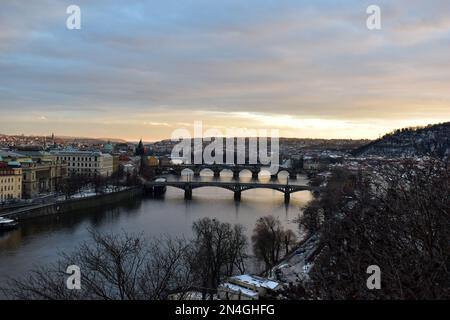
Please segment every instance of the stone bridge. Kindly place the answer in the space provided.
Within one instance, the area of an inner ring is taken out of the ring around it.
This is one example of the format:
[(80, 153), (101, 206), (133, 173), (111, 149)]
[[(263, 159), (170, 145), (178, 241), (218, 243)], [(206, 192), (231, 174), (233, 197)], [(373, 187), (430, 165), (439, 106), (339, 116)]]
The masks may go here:
[[(269, 167), (262, 165), (243, 165), (211, 164), (205, 164), (199, 165), (191, 164), (185, 164), (181, 165), (162, 166), (158, 167), (159, 174), (165, 170), (175, 174), (181, 176), (183, 170), (189, 169), (193, 172), (195, 177), (199, 177), (202, 170), (208, 169), (212, 171), (215, 177), (220, 177), (221, 172), (224, 170), (230, 170), (233, 174), (233, 178), (238, 179), (241, 171), (245, 170), (249, 170), (252, 174), (252, 178), (257, 179), (260, 172)], [(302, 170), (290, 168), (278, 167), (277, 172), (272, 174), (271, 175), (271, 179), (276, 179), (279, 173), (284, 171), (288, 173), (290, 179), (296, 179), (298, 173), (304, 173), (304, 171)]]
[(159, 190), (165, 190), (166, 187), (172, 187), (184, 190), (185, 199), (190, 200), (192, 199), (192, 191), (195, 189), (205, 187), (216, 187), (226, 189), (234, 192), (234, 198), (236, 201), (240, 201), (242, 192), (247, 190), (256, 189), (269, 189), (276, 190), (283, 193), (284, 195), (285, 202), (288, 203), (290, 199), (290, 194), (301, 191), (316, 191), (315, 189), (307, 185), (294, 185), (284, 184), (264, 183), (240, 182), (204, 181), (154, 181), (145, 183), (145, 191), (150, 194), (155, 193)]

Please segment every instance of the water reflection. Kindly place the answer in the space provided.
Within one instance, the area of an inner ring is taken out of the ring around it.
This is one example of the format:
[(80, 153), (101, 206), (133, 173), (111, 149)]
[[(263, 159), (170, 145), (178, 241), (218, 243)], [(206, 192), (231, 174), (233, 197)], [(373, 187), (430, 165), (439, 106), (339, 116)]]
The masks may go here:
[[(192, 223), (199, 218), (207, 217), (216, 218), (221, 221), (242, 224), (246, 229), (246, 233), (250, 238), (255, 222), (259, 217), (271, 214), (279, 217), (284, 225), (296, 231), (298, 227), (292, 222), (300, 213), (301, 209), (311, 198), (311, 194), (306, 191), (292, 194), (290, 203), (285, 205), (283, 194), (275, 190), (261, 189), (248, 190), (242, 193), (241, 202), (235, 202), (231, 191), (213, 187), (194, 189), (192, 201), (184, 201), (184, 191), (169, 186), (165, 195), (159, 199), (144, 198), (122, 202), (118, 205), (88, 210), (78, 210), (62, 215), (39, 218), (23, 222), (19, 229), (6, 233), (0, 233), (0, 284), (7, 277), (21, 276), (35, 267), (56, 261), (58, 252), (71, 252), (83, 241), (89, 238), (89, 228), (102, 232), (121, 232), (142, 233), (148, 236), (158, 237), (162, 234), (190, 237)], [(213, 173), (205, 170), (196, 179), (208, 180), (214, 179)], [(241, 172), (240, 181), (252, 181), (251, 172)], [(265, 183), (270, 182), (270, 176), (262, 173), (257, 181)], [(232, 180), (231, 172), (222, 172), (221, 181)], [(307, 178), (299, 176), (297, 180), (289, 181), (289, 183), (305, 184)], [(287, 175), (281, 174), (275, 183), (286, 183)], [(171, 179), (186, 179), (186, 176), (181, 177), (167, 176)]]

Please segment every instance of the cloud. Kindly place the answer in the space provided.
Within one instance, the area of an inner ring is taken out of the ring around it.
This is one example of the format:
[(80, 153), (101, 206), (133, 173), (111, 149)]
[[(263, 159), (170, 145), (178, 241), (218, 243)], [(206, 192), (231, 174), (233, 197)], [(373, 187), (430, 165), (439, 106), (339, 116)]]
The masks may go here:
[(155, 126), (169, 126), (169, 123), (163, 122), (145, 122), (142, 124), (146, 125)]
[[(16, 124), (36, 131), (40, 125), (23, 116), (31, 112), (45, 115), (58, 123), (83, 123), (108, 125), (103, 131), (118, 134), (118, 128), (127, 125), (142, 125), (142, 119), (156, 119), (148, 122), (146, 126), (167, 127), (194, 117), (210, 122), (214, 119), (213, 112), (230, 113), (219, 118), (222, 126), (236, 121), (236, 114), (250, 114), (259, 126), (267, 116), (277, 119), (270, 123), (287, 123), (293, 131), (303, 135), (302, 125), (326, 124), (332, 136), (335, 126), (356, 122), (369, 127), (373, 121), (385, 122), (386, 129), (403, 122), (409, 123), (421, 119), (450, 119), (450, 75), (447, 71), (450, 66), (450, 20), (447, 1), (377, 1), (382, 10), (383, 30), (369, 32), (365, 26), (367, 1), (313, 1), (238, 0), (146, 1), (131, 0), (124, 3), (78, 0), (82, 16), (82, 30), (70, 31), (65, 28), (67, 2), (55, 0), (40, 0), (31, 2), (0, 3), (0, 111), (11, 113), (12, 118), (25, 120)], [(347, 131), (362, 132), (359, 128), (349, 127)], [(0, 125), (6, 125), (3, 116)], [(314, 136), (314, 127), (308, 133)]]

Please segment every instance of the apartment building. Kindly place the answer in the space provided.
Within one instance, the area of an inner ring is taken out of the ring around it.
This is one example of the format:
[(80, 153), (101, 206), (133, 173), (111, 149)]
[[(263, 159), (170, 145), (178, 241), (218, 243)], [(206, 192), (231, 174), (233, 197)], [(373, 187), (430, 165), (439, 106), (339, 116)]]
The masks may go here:
[(12, 167), (5, 163), (0, 162), (0, 202), (18, 199), (22, 199), (22, 169), (19, 167)]
[(106, 177), (110, 176), (113, 172), (113, 155), (103, 153), (95, 151), (64, 150), (58, 150), (56, 151), (51, 151), (52, 154), (56, 156), (57, 161), (62, 161), (67, 163), (67, 168), (69, 175), (72, 174), (78, 175), (93, 176), (99, 175), (100, 176)]

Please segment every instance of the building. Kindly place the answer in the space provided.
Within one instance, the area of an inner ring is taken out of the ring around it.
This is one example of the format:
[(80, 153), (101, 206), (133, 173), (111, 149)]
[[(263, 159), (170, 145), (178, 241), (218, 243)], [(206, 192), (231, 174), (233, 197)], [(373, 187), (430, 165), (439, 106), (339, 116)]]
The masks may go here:
[(131, 156), (121, 155), (119, 161), (124, 173), (127, 174), (133, 174), (134, 172), (138, 172), (141, 167), (141, 157), (139, 156)]
[(303, 168), (306, 170), (315, 171), (320, 169), (321, 165), (321, 164), (318, 158), (316, 157), (305, 156), (303, 160)]
[(64, 161), (58, 160), (56, 156), (48, 152), (42, 150), (38, 147), (19, 147), (18, 151), (22, 156), (17, 159), (22, 169), (23, 175), (22, 184), (23, 182), (22, 197), (26, 199), (33, 198), (41, 194), (55, 192), (58, 186), (65, 177), (67, 177), (67, 165)]
[(0, 202), (3, 202), (13, 200), (17, 200), (22, 198), (22, 170), (16, 163), (12, 163), (13, 167), (3, 162), (0, 162)]
[(97, 175), (105, 177), (109, 177), (113, 172), (113, 156), (96, 151), (83, 151), (69, 149), (65, 150), (50, 151), (50, 152), (57, 157), (57, 161), (62, 161), (67, 163), (67, 169), (69, 174), (89, 176), (93, 177)]
[(291, 167), (297, 169), (303, 169), (303, 156), (299, 154), (292, 154), (294, 155), (290, 155), (289, 157), (291, 161)]
[(9, 167), (13, 167), (20, 168), (22, 176), (21, 183), (21, 197), (26, 199), (33, 198), (43, 193), (50, 193), (56, 191), (57, 187), (61, 180), (67, 176), (67, 164), (57, 160), (56, 156), (43, 150), (39, 147), (32, 147), (20, 148), (19, 152), (3, 151), (1, 156), (4, 163), (7, 159)]
[(109, 154), (113, 152), (114, 150), (114, 145), (112, 144), (108, 141), (108, 143), (104, 145), (103, 146), (102, 151), (106, 153), (110, 153)]
[(163, 156), (159, 158), (159, 164), (162, 166), (170, 166), (172, 164), (170, 158), (167, 156)]
[(151, 156), (147, 157), (147, 165), (151, 167), (157, 167), (159, 164), (159, 159), (155, 156)]
[(127, 154), (132, 155), (135, 153), (136, 147), (134, 144), (120, 143), (119, 143), (115, 145), (114, 150), (114, 151), (119, 153), (122, 154)]
[(137, 169), (134, 165), (130, 163), (127, 163), (122, 165), (123, 171), (126, 174), (132, 174), (137, 171)]
[(21, 163), (23, 174), (23, 198), (29, 199), (44, 193), (49, 193), (57, 191), (58, 186), (62, 181), (68, 175), (67, 164), (56, 159), (56, 156), (55, 159), (48, 159), (37, 162), (30, 162), (26, 161)]
[(31, 160), (32, 159), (24, 154), (13, 151), (8, 150), (4, 150), (0, 149), (0, 158), (3, 160), (0, 160), (4, 162), (15, 161)]
[(257, 300), (261, 298), (266, 298), (272, 295), (275, 295), (275, 293), (281, 286), (278, 282), (264, 278), (256, 276), (250, 275), (237, 275), (239, 276), (230, 277), (226, 282), (221, 284), (218, 289), (218, 295), (221, 300)]
[(120, 155), (112, 155), (113, 161), (113, 173), (117, 173), (119, 171), (120, 161)]

